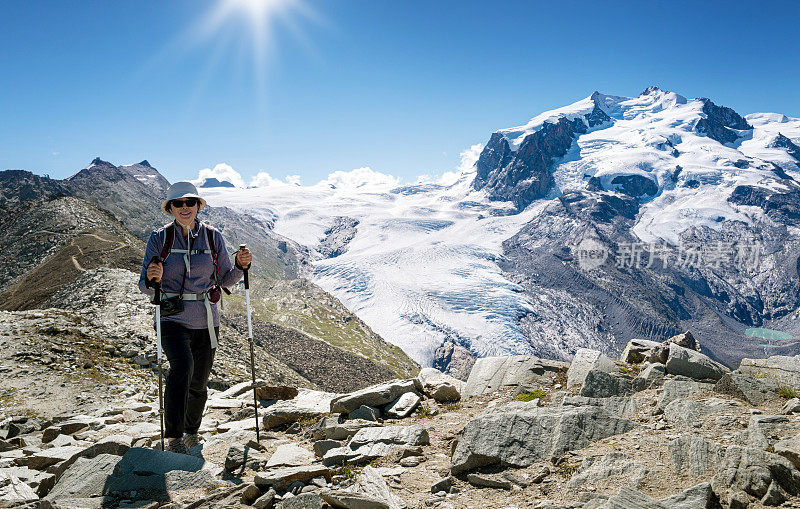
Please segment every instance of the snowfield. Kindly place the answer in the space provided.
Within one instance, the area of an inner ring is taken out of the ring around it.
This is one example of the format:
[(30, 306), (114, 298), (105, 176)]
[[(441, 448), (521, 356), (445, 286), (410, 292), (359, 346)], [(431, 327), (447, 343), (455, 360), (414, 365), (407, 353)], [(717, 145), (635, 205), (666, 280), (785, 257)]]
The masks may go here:
[(358, 219), (357, 233), (340, 257), (315, 260), (313, 281), (338, 298), (385, 339), (397, 345), (422, 365), (429, 365), (435, 351), (447, 338), (468, 347), (478, 356), (534, 353), (517, 323), (532, 307), (518, 285), (505, 279), (495, 262), (502, 254), (501, 245), (566, 189), (583, 189), (595, 176), (605, 189), (614, 189), (612, 182), (616, 176), (640, 175), (652, 180), (659, 190), (653, 197), (641, 197), (642, 207), (634, 232), (645, 242), (666, 241), (677, 245), (681, 231), (702, 224), (717, 229), (722, 219), (752, 222), (759, 214), (726, 201), (737, 185), (775, 186), (773, 167), (767, 161), (776, 163), (789, 175), (800, 181), (800, 165), (784, 148), (771, 147), (779, 132), (800, 145), (800, 119), (765, 112), (745, 117), (755, 129), (741, 132), (738, 141), (724, 145), (693, 130), (702, 115), (703, 102), (651, 88), (637, 98), (629, 98), (598, 94), (565, 107), (540, 114), (523, 126), (500, 130), (515, 151), (525, 137), (561, 116), (575, 119), (591, 112), (596, 105), (612, 119), (583, 133), (554, 168), (556, 187), (547, 198), (535, 202), (519, 214), (503, 215), (514, 209), (510, 203), (488, 201), (484, 192), (471, 189), (480, 146), (473, 147), (459, 171), (447, 174), (438, 181), (403, 185), (399, 179), (365, 168), (332, 174), (317, 185), (301, 186), (295, 176), (282, 182), (262, 172), (253, 182), (258, 187), (242, 188), (242, 178), (226, 164), (201, 172), (198, 183), (209, 176), (235, 183), (238, 188), (203, 188), (210, 205), (225, 206), (273, 221), (277, 232), (314, 250), (337, 215)]

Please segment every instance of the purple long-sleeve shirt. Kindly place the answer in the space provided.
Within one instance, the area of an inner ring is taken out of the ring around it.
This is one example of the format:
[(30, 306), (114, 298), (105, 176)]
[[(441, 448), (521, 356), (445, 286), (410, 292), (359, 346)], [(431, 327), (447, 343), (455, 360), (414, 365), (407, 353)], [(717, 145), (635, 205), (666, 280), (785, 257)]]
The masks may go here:
[[(243, 271), (233, 265), (227, 251), (226, 244), (221, 232), (196, 220), (195, 227), (190, 233), (191, 250), (209, 250), (206, 228), (213, 231), (219, 269), (219, 283), (224, 287), (230, 287), (243, 277)], [(211, 254), (192, 254), (190, 258), (190, 270), (186, 275), (183, 293), (204, 293), (214, 286), (214, 266)], [(167, 317), (162, 317), (162, 321), (169, 321), (178, 323), (189, 329), (207, 329), (206, 307), (204, 301), (184, 301), (184, 311)], [(186, 266), (183, 253), (171, 252), (164, 264), (161, 283), (162, 292), (179, 293)], [(153, 257), (160, 255), (165, 237), (166, 226), (152, 232), (147, 244), (139, 282), (139, 290), (150, 296), (154, 296), (154, 290), (146, 286), (146, 269)], [(173, 249), (187, 249), (187, 239), (184, 235), (182, 227), (175, 222), (176, 228), (173, 245)], [(220, 321), (219, 312), (216, 303), (211, 303), (214, 325), (218, 328)]]

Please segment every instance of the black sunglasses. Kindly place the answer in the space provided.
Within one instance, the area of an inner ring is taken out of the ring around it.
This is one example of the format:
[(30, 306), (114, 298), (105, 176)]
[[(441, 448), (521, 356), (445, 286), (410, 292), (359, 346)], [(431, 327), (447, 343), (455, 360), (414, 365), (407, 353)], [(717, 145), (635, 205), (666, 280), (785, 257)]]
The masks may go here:
[(171, 207), (181, 208), (185, 206), (188, 207), (193, 207), (199, 203), (198, 199), (191, 198), (187, 199), (175, 199), (170, 202)]

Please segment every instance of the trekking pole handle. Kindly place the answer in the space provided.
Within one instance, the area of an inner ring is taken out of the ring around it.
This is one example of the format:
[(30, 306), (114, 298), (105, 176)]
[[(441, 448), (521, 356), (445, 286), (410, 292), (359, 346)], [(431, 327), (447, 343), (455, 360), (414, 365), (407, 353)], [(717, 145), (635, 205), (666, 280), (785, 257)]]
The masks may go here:
[[(244, 269), (243, 268), (244, 278), (244, 283), (245, 289), (249, 289), (249, 277), (248, 270), (249, 272), (249, 267)], [(240, 244), (239, 247), (240, 252), (241, 250), (246, 249), (246, 244)]]
[[(150, 282), (154, 289), (154, 298), (152, 303), (160, 307), (160, 301), (161, 287), (160, 278), (155, 278)], [(149, 263), (163, 263), (163, 260), (158, 256), (154, 256)]]

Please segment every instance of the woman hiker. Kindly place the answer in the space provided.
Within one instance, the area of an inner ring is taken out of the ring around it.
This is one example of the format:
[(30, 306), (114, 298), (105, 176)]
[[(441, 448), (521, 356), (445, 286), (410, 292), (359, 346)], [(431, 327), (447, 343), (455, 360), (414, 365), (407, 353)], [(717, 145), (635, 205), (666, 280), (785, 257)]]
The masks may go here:
[(229, 259), (224, 239), (219, 231), (196, 220), (197, 213), (205, 207), (206, 201), (198, 195), (197, 189), (189, 182), (177, 182), (169, 188), (160, 209), (174, 217), (174, 221), (151, 234), (147, 244), (139, 285), (140, 290), (150, 296), (154, 295), (154, 281), (160, 281), (162, 290), (161, 299), (161, 345), (170, 364), (164, 395), (166, 450), (184, 454), (201, 440), (198, 434), (207, 397), (207, 385), (217, 344), (220, 320), (216, 302), (220, 299), (220, 287), (228, 288), (240, 279), (252, 260), (251, 252), (244, 247), (236, 253), (235, 266)]

